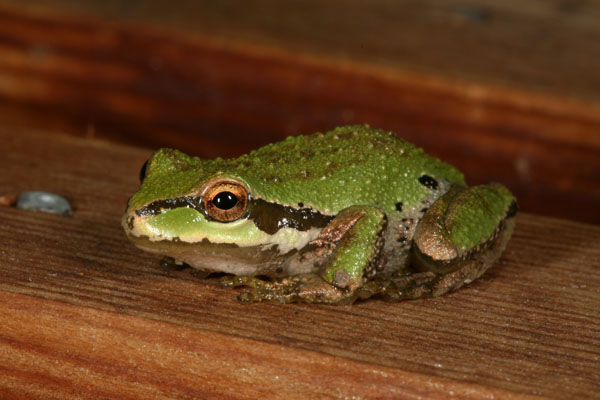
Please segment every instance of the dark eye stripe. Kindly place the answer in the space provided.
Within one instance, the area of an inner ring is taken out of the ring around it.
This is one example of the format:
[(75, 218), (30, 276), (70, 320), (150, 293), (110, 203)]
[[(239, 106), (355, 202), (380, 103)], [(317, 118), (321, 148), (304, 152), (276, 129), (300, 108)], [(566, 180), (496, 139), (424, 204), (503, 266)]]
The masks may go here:
[(435, 179), (430, 176), (426, 175), (422, 175), (418, 180), (421, 184), (429, 188), (434, 190), (438, 188), (438, 183)]
[(293, 228), (303, 232), (315, 227), (320, 228), (324, 227), (335, 217), (321, 214), (309, 208), (295, 209), (291, 207), (281, 205), (267, 202), (261, 199), (252, 200), (249, 208), (250, 212), (249, 217), (256, 225), (260, 230), (270, 234), (275, 234), (280, 228)]
[(161, 214), (164, 210), (168, 210), (176, 208), (183, 207), (192, 208), (201, 211), (200, 205), (201, 201), (201, 197), (187, 196), (178, 198), (161, 200), (155, 201), (137, 211), (136, 210), (136, 214), (143, 217), (156, 215)]

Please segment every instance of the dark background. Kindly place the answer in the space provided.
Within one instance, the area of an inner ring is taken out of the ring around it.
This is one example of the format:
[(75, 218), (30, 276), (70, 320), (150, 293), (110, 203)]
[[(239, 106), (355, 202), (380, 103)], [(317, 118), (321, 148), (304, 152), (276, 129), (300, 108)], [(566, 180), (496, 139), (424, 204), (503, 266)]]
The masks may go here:
[(600, 220), (600, 3), (589, 1), (458, 1), (448, 0), (414, 1), (369, 0), (291, 1), (269, 0), (239, 1), (134, 1), (0, 0), (0, 124), (18, 134), (26, 129), (47, 132), (47, 140), (65, 134), (154, 148), (172, 146), (201, 157), (236, 156), (288, 135), (325, 131), (342, 124), (365, 123), (391, 130), (460, 168), (471, 184), (501, 181), (516, 193), (523, 211), (594, 223)]

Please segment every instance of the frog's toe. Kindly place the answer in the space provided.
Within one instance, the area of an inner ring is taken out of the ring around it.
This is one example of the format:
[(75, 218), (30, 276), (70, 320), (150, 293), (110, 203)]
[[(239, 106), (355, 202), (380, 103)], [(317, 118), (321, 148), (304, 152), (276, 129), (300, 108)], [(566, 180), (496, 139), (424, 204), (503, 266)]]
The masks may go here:
[(262, 300), (254, 294), (253, 291), (245, 291), (243, 292), (237, 296), (237, 300), (242, 303), (251, 303), (256, 302)]
[(299, 301), (298, 295), (293, 291), (284, 289), (266, 284), (267, 285), (262, 285), (254, 286), (244, 291), (237, 296), (238, 301), (245, 303), (249, 303), (267, 301), (273, 302), (290, 303), (297, 301)]
[(248, 289), (239, 294), (237, 298), (240, 302), (245, 303), (259, 302), (265, 300), (271, 300), (273, 290), (271, 287), (271, 282), (266, 281), (252, 276), (246, 276), (228, 275), (220, 278), (220, 285), (230, 288), (235, 288), (244, 287)]
[(227, 275), (220, 278), (219, 281), (220, 284), (225, 287), (232, 288), (239, 286), (241, 286), (237, 284), (238, 282), (237, 277), (235, 276)]
[(242, 287), (246, 286), (249, 287), (254, 287), (259, 286), (265, 282), (260, 279), (252, 276), (240, 275), (227, 275), (222, 277), (221, 277), (219, 281), (221, 285), (227, 287), (231, 288)]
[(392, 276), (387, 276), (377, 277), (373, 280), (367, 282), (364, 286), (357, 290), (357, 296), (360, 300), (372, 297), (377, 297), (390, 302), (426, 297), (431, 297), (434, 292), (433, 288), (441, 275), (431, 272), (419, 272), (415, 273), (407, 272), (402, 272)]

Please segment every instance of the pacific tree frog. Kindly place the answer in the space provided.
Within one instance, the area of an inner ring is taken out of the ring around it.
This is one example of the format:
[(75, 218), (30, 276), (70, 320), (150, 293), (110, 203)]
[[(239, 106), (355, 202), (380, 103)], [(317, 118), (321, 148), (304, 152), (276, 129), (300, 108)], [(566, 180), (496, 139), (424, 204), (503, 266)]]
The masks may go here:
[(469, 188), (458, 170), (389, 132), (362, 126), (348, 126), (308, 136), (289, 137), (282, 142), (270, 144), (236, 159), (202, 160), (172, 149), (160, 149), (153, 154), (144, 167), (141, 189), (130, 198), (122, 223), (128, 237), (138, 248), (167, 256), (200, 270), (230, 273), (223, 281), (227, 285), (248, 287), (238, 298), (243, 301), (309, 302), (346, 304), (361, 299), (378, 296), (391, 301), (444, 294), (478, 278), (499, 258), (511, 235), (517, 210), (516, 199), (503, 185), (493, 183)]

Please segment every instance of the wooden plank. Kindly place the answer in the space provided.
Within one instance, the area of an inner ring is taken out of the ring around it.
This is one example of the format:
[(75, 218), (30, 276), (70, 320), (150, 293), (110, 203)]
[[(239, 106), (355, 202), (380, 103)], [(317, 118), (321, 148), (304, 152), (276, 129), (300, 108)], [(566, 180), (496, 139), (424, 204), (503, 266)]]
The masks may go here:
[[(567, 18), (564, 2), (534, 2), (518, 6), (515, 0), (498, 5), (482, 1), (471, 12), (453, 1), (400, 7), (387, 3), (348, 2), (348, 7), (339, 7), (339, 2), (321, 2), (310, 10), (316, 15), (332, 15), (343, 10), (344, 17), (374, 15), (368, 30), (342, 26), (335, 34), (347, 38), (345, 48), (340, 37), (329, 42), (324, 27), (311, 31), (302, 18), (295, 24), (257, 27), (266, 8), (274, 15), (288, 16), (280, 7), (288, 2), (263, 1), (256, 14), (237, 10), (230, 2), (220, 6), (184, 2), (180, 8), (161, 3), (79, 2), (16, 3), (0, 0), (0, 103), (0, 121), (3, 126), (62, 131), (83, 136), (98, 136), (152, 147), (173, 146), (207, 157), (237, 155), (289, 134), (310, 133), (346, 123), (365, 123), (392, 130), (464, 170), (472, 184), (494, 181), (505, 182), (517, 195), (523, 210), (600, 223), (600, 151), (599, 58), (596, 24), (591, 23), (599, 8), (592, 3), (576, 5)], [(480, 24), (468, 20), (479, 9), (486, 16)], [(196, 28), (188, 18), (201, 18)]]
[(529, 398), (506, 391), (413, 373), (341, 357), (330, 356), (319, 352), (296, 349), (288, 346), (180, 326), (149, 319), (102, 311), (0, 291), (0, 317), (3, 327), (0, 337), (0, 352), (3, 356), (0, 362), (0, 393), (10, 396), (27, 396), (47, 399), (59, 397), (132, 399), (175, 398), (252, 399), (264, 398), (295, 399), (317, 398), (326, 399), (345, 397), (362, 398), (444, 399), (452, 392), (456, 398)]
[(5, 195), (38, 188), (66, 196), (75, 208), (72, 218), (0, 207), (0, 355), (0, 394), (9, 398), (111, 397), (116, 398), (190, 397), (229, 398), (327, 398), (355, 396), (359, 398), (493, 398), (537, 396), (548, 398), (593, 398), (600, 389), (600, 319), (600, 227), (524, 214), (520, 215), (514, 236), (500, 262), (480, 280), (452, 294), (438, 298), (390, 304), (375, 300), (348, 306), (258, 304), (244, 305), (235, 301), (235, 292), (221, 287), (215, 279), (197, 280), (184, 271), (161, 270), (157, 257), (138, 251), (126, 240), (119, 223), (128, 196), (136, 189), (138, 169), (150, 151), (58, 136), (49, 142), (44, 134), (1, 131), (0, 186)]
[(246, 43), (316, 55), (320, 57), (357, 61), (373, 65), (386, 65), (396, 69), (426, 72), (431, 75), (466, 81), (484, 83), (578, 98), (599, 102), (600, 78), (600, 29), (600, 4), (587, 1), (535, 0), (525, 3), (518, 0), (495, 1), (491, 0), (425, 0), (413, 2), (339, 0), (290, 2), (267, 0), (203, 2), (180, 0), (175, 7), (169, 0), (106, 1), (31, 0), (24, 4), (17, 0), (1, 0), (0, 5), (14, 5), (34, 13), (58, 16), (72, 15), (81, 18), (98, 18), (143, 27), (150, 27), (194, 37), (209, 37), (223, 42)]

